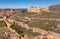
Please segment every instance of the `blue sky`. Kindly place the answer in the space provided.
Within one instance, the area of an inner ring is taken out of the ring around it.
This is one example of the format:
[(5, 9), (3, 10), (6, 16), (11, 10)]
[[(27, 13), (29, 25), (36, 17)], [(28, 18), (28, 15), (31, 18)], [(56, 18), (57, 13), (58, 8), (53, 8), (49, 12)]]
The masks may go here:
[(0, 0), (0, 8), (27, 8), (31, 6), (35, 6), (37, 7), (40, 6), (44, 6), (42, 7), (47, 6), (58, 4), (60, 4), (60, 0)]

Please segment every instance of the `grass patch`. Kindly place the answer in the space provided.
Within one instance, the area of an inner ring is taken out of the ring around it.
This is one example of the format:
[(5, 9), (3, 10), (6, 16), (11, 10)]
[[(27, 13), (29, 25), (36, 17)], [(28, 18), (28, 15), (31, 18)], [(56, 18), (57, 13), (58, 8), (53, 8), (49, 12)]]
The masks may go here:
[(5, 27), (7, 26), (5, 22), (1, 21), (3, 22), (0, 22), (0, 28)]

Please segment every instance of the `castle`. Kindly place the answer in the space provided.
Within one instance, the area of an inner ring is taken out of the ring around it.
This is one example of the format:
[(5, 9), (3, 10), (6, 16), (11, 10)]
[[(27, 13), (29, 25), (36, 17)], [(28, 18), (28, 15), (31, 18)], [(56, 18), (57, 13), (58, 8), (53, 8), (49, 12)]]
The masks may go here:
[(37, 7), (39, 8), (31, 6), (32, 7), (28, 8), (28, 12), (32, 12), (39, 13), (42, 11), (49, 11), (49, 7), (43, 7), (45, 8)]
[(28, 11), (29, 12), (38, 12), (39, 14), (40, 10), (41, 12), (40, 7), (39, 8), (35, 7), (34, 8), (33, 6), (29, 8)]

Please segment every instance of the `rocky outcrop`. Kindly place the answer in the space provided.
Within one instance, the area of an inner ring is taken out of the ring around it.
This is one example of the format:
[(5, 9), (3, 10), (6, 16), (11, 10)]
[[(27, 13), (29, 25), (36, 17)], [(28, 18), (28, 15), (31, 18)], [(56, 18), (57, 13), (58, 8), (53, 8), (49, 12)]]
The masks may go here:
[(18, 35), (14, 32), (12, 32), (9, 28), (5, 27), (5, 28), (0, 29), (0, 39), (20, 39)]

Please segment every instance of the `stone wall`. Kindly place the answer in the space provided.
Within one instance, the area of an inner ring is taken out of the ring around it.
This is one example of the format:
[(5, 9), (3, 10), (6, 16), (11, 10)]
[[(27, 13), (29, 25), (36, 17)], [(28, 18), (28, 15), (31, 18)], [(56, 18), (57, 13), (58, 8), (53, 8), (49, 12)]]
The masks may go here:
[(49, 11), (49, 7), (44, 7), (39, 9), (41, 9), (41, 11)]

